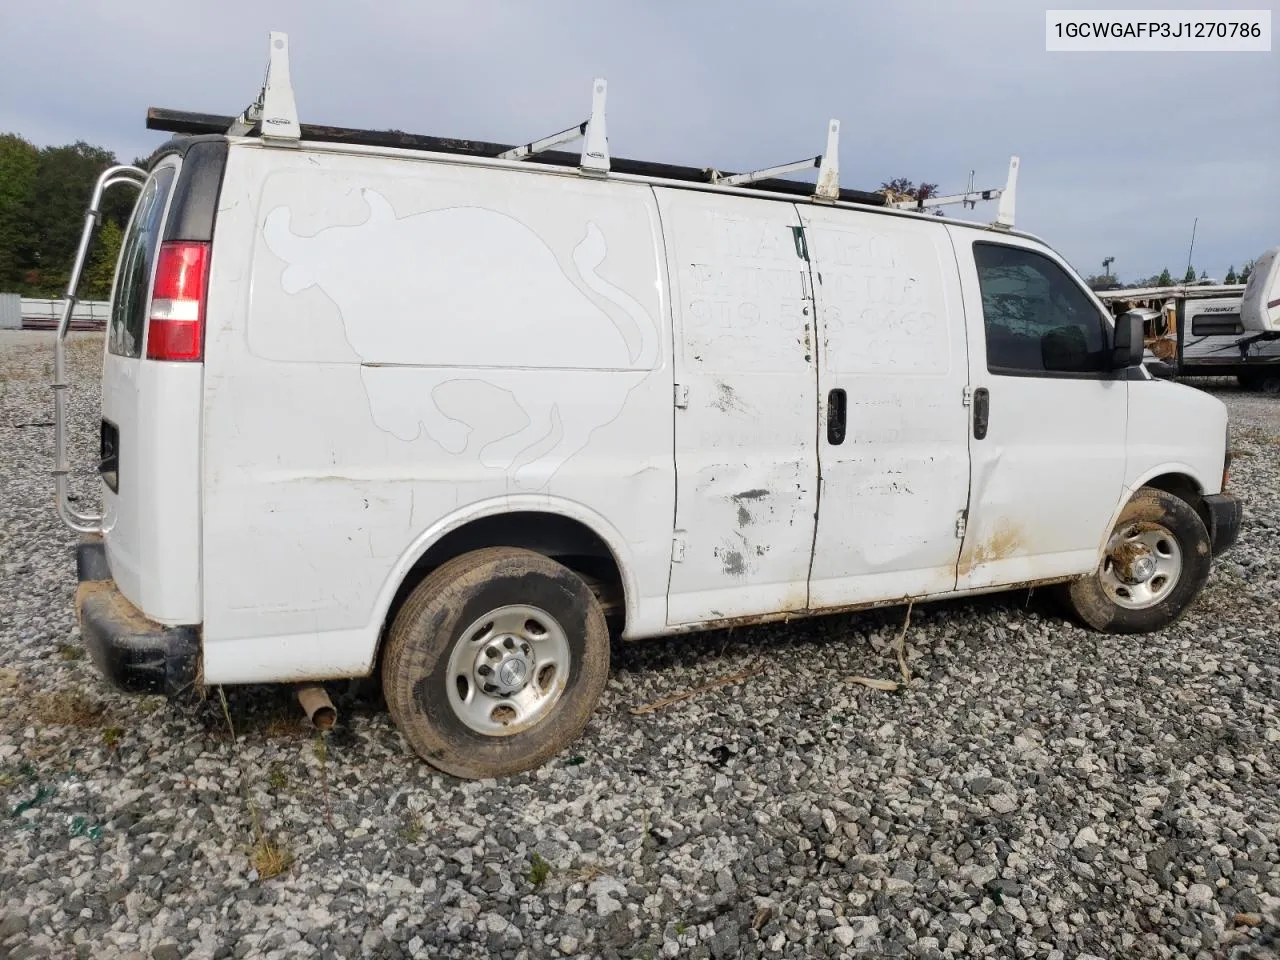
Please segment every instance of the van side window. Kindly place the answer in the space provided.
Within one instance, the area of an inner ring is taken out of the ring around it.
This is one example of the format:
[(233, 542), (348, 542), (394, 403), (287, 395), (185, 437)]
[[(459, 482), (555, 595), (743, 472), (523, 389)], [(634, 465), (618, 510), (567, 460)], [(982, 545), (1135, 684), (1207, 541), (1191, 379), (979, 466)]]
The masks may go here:
[(1045, 376), (1101, 373), (1107, 370), (1107, 339), (1104, 316), (1076, 282), (1054, 260), (1028, 249), (978, 241), (973, 248), (981, 293), (985, 327), (988, 371), (993, 374)]
[(160, 239), (163, 216), (175, 174), (174, 166), (165, 166), (156, 171), (142, 189), (122, 247), (113, 296), (108, 334), (108, 351), (127, 358), (141, 357), (153, 266)]

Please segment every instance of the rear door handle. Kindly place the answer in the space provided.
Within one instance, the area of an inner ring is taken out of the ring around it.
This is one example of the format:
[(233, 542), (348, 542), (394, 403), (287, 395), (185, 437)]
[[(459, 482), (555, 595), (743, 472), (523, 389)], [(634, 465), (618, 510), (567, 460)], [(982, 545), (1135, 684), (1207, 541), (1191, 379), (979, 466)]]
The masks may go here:
[(988, 388), (980, 387), (975, 389), (973, 399), (973, 430), (975, 439), (981, 440), (985, 438), (988, 432), (990, 403)]
[(844, 389), (838, 388), (830, 391), (828, 397), (827, 424), (827, 437), (830, 445), (841, 445), (845, 438), (846, 430), (847, 395)]

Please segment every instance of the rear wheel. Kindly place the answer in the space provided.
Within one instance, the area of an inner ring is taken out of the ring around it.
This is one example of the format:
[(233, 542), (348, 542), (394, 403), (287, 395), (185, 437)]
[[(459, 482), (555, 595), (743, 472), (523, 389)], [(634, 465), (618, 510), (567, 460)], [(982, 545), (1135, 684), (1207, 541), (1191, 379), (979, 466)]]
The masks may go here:
[(569, 569), (538, 553), (514, 548), (486, 548), (455, 558), (431, 573), (408, 597), (391, 628), (382, 676), (384, 695), (394, 722), (413, 750), (434, 768), (467, 779), (504, 776), (536, 767), (579, 738), (607, 681), (609, 666), (609, 633), (599, 603), (585, 582)]
[(1142, 633), (1158, 630), (1176, 621), (1197, 597), (1208, 578), (1211, 564), (1210, 536), (1199, 514), (1185, 501), (1165, 491), (1143, 487), (1124, 509), (1111, 535), (1098, 568), (1092, 575), (1067, 585), (1063, 595), (1076, 616), (1093, 629), (1117, 633)]

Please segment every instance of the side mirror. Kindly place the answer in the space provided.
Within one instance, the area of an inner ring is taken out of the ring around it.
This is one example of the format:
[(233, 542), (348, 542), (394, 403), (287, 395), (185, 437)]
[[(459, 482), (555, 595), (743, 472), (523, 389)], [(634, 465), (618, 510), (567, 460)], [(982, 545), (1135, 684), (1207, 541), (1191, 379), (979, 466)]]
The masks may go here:
[(1141, 311), (1131, 310), (1120, 316), (1115, 323), (1111, 365), (1113, 370), (1137, 367), (1142, 366), (1144, 355), (1144, 316)]

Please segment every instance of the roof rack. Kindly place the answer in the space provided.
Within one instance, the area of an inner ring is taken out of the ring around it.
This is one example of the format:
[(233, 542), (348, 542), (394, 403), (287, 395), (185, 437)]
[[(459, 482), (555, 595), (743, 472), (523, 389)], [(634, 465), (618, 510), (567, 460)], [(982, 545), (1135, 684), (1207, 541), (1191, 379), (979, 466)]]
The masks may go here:
[(1014, 224), (1017, 174), (1020, 161), (1019, 156), (1011, 156), (1005, 187), (977, 190), (973, 189), (973, 172), (971, 171), (969, 185), (964, 193), (944, 196), (910, 200), (892, 200), (888, 205), (896, 209), (922, 212), (926, 209), (959, 203), (972, 210), (979, 200), (999, 200), (997, 218), (993, 226), (1004, 228), (1012, 228)]
[[(181, 135), (259, 136), (265, 145), (294, 146), (305, 140), (501, 159), (578, 168), (581, 173), (600, 177), (612, 173), (721, 186), (751, 185), (753, 189), (804, 198), (821, 203), (843, 202), (918, 211), (956, 202), (972, 208), (978, 200), (1000, 200), (995, 227), (1007, 229), (1013, 227), (1014, 195), (1018, 158), (1013, 156), (1005, 188), (980, 191), (968, 190), (964, 194), (921, 200), (899, 200), (883, 191), (872, 192), (843, 188), (839, 184), (838, 147), (840, 124), (835, 118), (828, 122), (826, 152), (807, 159), (744, 173), (610, 157), (605, 122), (606, 81), (600, 77), (593, 80), (591, 112), (586, 121), (545, 137), (519, 145), (411, 134), (396, 130), (379, 131), (300, 123), (290, 78), (287, 34), (272, 30), (266, 77), (256, 99), (237, 118), (152, 107), (147, 112), (146, 128)], [(784, 174), (812, 168), (818, 169), (816, 184), (780, 178)], [(583, 147), (577, 155), (551, 149), (581, 138)]]

